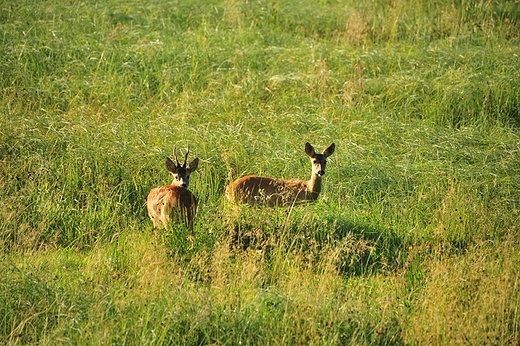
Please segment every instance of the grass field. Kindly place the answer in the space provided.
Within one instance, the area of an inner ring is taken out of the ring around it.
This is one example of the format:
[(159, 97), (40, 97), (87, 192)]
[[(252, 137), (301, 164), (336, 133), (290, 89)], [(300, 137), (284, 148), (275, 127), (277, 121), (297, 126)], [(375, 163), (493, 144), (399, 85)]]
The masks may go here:
[[(237, 0), (66, 1), (4, 0), (0, 5), (0, 344), (229, 345), (442, 345), (463, 344), (515, 345), (520, 344), (520, 6), (517, 0), (457, 1)], [(246, 174), (307, 179), (311, 171), (303, 146), (308, 141), (320, 151), (334, 141), (337, 151), (330, 157), (322, 193), (316, 203), (276, 209), (232, 206), (222, 196), (227, 183)], [(199, 169), (192, 175), (190, 188), (200, 201), (192, 242), (181, 224), (166, 231), (153, 231), (144, 203), (150, 188), (171, 182), (163, 161), (174, 147), (190, 149), (190, 158), (200, 157)]]

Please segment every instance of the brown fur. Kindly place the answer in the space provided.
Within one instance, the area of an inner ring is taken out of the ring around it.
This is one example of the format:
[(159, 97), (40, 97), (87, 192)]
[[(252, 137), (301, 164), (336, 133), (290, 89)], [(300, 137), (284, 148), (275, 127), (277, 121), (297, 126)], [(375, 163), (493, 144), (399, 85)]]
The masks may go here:
[(170, 221), (179, 222), (184, 222), (188, 228), (191, 228), (198, 204), (196, 197), (186, 188), (172, 185), (171, 185), (154, 188), (149, 193), (147, 200), (147, 206), (149, 215), (155, 228), (167, 228)]
[(166, 158), (166, 166), (173, 178), (172, 184), (151, 189), (147, 199), (147, 207), (149, 216), (153, 222), (154, 228), (167, 228), (170, 221), (178, 222), (184, 222), (191, 231), (198, 204), (197, 199), (188, 189), (190, 174), (196, 170), (199, 161), (196, 157), (187, 167), (186, 162), (189, 150), (185, 155), (184, 164), (180, 164), (175, 153), (175, 164), (170, 158)]
[(264, 204), (270, 206), (280, 206), (289, 205), (295, 202), (309, 200), (316, 200), (320, 192), (313, 192), (309, 190), (307, 181), (297, 180), (284, 180), (273, 178), (251, 175), (237, 179), (226, 187), (226, 196), (228, 200), (246, 204)]
[(253, 205), (260, 204), (271, 206), (287, 206), (298, 202), (307, 201), (313, 201), (317, 199), (321, 191), (321, 183), (322, 177), (325, 173), (326, 158), (334, 153), (335, 147), (334, 142), (321, 154), (315, 153), (314, 148), (308, 143), (306, 143), (305, 152), (310, 158), (312, 166), (312, 170), (311, 179), (306, 181), (295, 179), (285, 180), (254, 175), (247, 176), (240, 178), (229, 184), (226, 188), (226, 197), (229, 201)]

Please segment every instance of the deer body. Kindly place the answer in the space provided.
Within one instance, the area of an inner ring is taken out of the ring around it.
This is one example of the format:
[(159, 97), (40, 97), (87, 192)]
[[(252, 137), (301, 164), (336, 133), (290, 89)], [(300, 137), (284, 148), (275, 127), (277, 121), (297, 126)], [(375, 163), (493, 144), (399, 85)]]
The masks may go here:
[(167, 227), (171, 220), (179, 222), (183, 222), (190, 227), (197, 209), (198, 202), (196, 198), (186, 187), (171, 185), (153, 188), (148, 195), (147, 204), (148, 212), (155, 228), (167, 228)]
[(335, 149), (335, 144), (333, 143), (321, 154), (317, 154), (312, 146), (306, 142), (305, 149), (306, 153), (310, 158), (312, 165), (312, 171), (310, 180), (301, 180), (295, 179), (285, 180), (274, 178), (251, 175), (240, 178), (229, 184), (226, 189), (226, 196), (229, 201), (253, 205), (258, 204), (263, 204), (269, 206), (286, 206), (305, 201), (313, 201), (317, 199), (321, 191), (322, 185), (322, 177), (325, 173), (326, 159), (328, 156), (332, 155)]
[(181, 166), (175, 154), (176, 165), (170, 158), (166, 158), (166, 165), (174, 179), (172, 184), (151, 189), (147, 199), (147, 207), (149, 216), (153, 223), (154, 228), (167, 228), (170, 222), (184, 222), (189, 229), (191, 229), (198, 204), (197, 198), (188, 190), (189, 178), (190, 174), (197, 168), (199, 158), (195, 158), (186, 168), (186, 161), (189, 149), (185, 157), (184, 164)]

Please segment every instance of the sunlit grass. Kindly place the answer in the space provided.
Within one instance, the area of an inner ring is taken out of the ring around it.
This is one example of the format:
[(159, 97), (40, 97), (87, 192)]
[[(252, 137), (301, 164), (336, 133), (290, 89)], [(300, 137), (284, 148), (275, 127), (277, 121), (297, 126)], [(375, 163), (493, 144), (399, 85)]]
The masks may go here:
[[(518, 250), (520, 194), (519, 88), (518, 7), (515, 1), (461, 2), (373, 1), (293, 1), (127, 2), (34, 2), (29, 0), (1, 3), (0, 122), (0, 341), (9, 344), (91, 343), (96, 344), (440, 344), (466, 343), (515, 344), (520, 340), (517, 307), (520, 299)], [(321, 149), (335, 141), (337, 150), (329, 159), (322, 193), (316, 203), (285, 209), (236, 207), (223, 200), (225, 184), (246, 173), (307, 180), (311, 171), (303, 148), (306, 141)], [(200, 202), (192, 240), (181, 225), (166, 231), (154, 231), (145, 210), (145, 198), (151, 187), (171, 183), (164, 161), (176, 144), (202, 160), (189, 185)]]

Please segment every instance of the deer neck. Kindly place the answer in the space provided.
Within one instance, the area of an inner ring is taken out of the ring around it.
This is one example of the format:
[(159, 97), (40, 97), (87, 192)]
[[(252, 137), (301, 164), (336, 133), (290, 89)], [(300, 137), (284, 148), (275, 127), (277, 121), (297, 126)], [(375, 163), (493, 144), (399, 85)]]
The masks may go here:
[(311, 175), (311, 179), (308, 181), (307, 188), (308, 192), (315, 198), (317, 198), (321, 191), (322, 185), (322, 178), (313, 172)]

